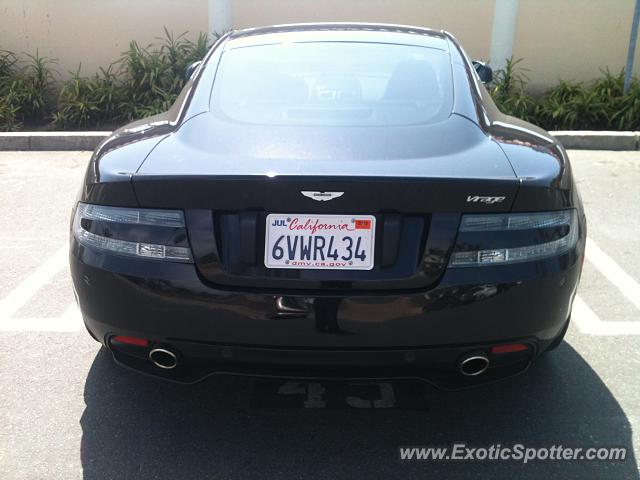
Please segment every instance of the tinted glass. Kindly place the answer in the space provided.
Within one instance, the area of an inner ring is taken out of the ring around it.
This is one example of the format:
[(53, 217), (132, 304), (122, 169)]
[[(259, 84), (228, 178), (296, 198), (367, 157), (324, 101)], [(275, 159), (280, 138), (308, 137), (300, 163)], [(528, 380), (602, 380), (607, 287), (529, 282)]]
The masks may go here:
[(387, 126), (432, 123), (448, 117), (452, 109), (453, 97), (450, 61), (447, 52), (437, 49), (417, 46), (371, 43), (326, 42), (263, 45), (231, 49), (222, 55), (213, 89), (212, 112), (228, 120), (247, 123), (281, 125), (340, 125), (357, 126), (374, 125)]

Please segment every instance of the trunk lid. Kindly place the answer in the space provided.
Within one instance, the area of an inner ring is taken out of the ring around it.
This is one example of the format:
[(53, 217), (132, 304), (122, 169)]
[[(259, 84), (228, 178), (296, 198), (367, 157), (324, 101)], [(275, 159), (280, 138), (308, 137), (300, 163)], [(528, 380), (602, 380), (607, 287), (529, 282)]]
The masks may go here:
[[(365, 290), (414, 289), (427, 287), (435, 283), (444, 271), (462, 213), (509, 211), (518, 189), (518, 180), (502, 150), (475, 125), (464, 117), (453, 115), (445, 122), (427, 126), (381, 127), (266, 127), (251, 125), (239, 126), (217, 120), (210, 114), (203, 114), (193, 118), (155, 148), (133, 178), (135, 192), (142, 207), (182, 208), (186, 211), (188, 232), (197, 266), (204, 278), (215, 284), (260, 289)], [(269, 269), (264, 266), (265, 222), (269, 213), (314, 214), (363, 214), (376, 216), (374, 269), (367, 271)], [(344, 192), (342, 196), (328, 201), (316, 201), (303, 195), (301, 191)], [(483, 203), (480, 197), (504, 197), (499, 203)]]

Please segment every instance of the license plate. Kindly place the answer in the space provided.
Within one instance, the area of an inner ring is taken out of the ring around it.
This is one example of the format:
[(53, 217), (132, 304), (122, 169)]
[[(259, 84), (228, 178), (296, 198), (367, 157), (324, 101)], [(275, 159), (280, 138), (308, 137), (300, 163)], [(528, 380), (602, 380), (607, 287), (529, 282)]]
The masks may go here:
[(308, 215), (286, 214), (269, 214), (266, 221), (265, 256), (265, 267), (270, 268), (356, 270), (369, 270), (373, 268), (375, 233), (375, 217), (370, 215)]

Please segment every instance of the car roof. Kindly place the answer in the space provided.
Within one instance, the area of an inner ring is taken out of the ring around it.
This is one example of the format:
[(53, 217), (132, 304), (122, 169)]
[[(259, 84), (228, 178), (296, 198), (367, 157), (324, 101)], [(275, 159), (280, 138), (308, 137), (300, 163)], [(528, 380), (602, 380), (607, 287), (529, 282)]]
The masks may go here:
[(365, 23), (302, 23), (251, 28), (233, 31), (228, 38), (225, 46), (225, 50), (259, 45), (285, 43), (297, 43), (331, 41), (385, 43), (412, 45), (440, 49), (448, 52), (448, 37), (446, 32), (421, 27), (387, 24)]

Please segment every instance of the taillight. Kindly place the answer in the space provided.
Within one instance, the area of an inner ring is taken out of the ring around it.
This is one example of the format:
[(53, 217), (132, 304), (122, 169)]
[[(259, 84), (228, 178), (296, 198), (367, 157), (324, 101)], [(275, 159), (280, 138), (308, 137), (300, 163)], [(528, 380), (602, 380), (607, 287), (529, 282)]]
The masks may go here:
[(132, 257), (179, 262), (193, 262), (188, 242), (183, 212), (178, 210), (167, 210), (145, 209), (115, 207), (78, 203), (73, 224), (73, 235), (80, 244), (86, 247)]
[(111, 338), (111, 342), (117, 342), (126, 344), (131, 345), (145, 347), (149, 346), (149, 342), (147, 339), (135, 337), (125, 336), (115, 336)]
[(449, 263), (450, 267), (480, 266), (512, 263), (538, 260), (563, 254), (575, 247), (578, 239), (578, 223), (576, 209), (553, 212), (499, 214), (473, 214), (463, 215), (455, 248)]
[(502, 354), (519, 352), (527, 350), (531, 347), (525, 344), (505, 344), (503, 345), (498, 345), (491, 347), (490, 352), (492, 354)]

